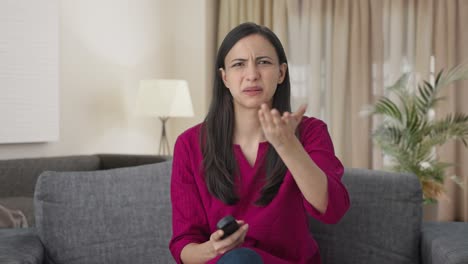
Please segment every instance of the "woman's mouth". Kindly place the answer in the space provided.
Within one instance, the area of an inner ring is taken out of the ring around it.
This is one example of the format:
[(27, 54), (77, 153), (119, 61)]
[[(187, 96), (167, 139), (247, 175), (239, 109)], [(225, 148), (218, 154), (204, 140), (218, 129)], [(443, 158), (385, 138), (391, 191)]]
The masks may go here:
[(262, 88), (258, 86), (253, 86), (255, 87), (248, 87), (242, 90), (243, 93), (248, 95), (250, 96), (254, 96), (262, 93), (263, 91), (263, 89)]

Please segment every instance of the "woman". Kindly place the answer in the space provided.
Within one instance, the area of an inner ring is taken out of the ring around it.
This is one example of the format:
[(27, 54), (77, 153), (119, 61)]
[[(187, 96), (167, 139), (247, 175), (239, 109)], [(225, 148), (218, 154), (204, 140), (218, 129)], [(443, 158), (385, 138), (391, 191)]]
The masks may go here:
[[(217, 55), (215, 79), (211, 106), (203, 123), (189, 129), (179, 136), (175, 145), (171, 186), (171, 195), (173, 210), (173, 236), (170, 242), (170, 249), (177, 263), (320, 263), (318, 247), (308, 229), (308, 214), (326, 223), (336, 223), (349, 208), (349, 195), (341, 182), (344, 167), (335, 156), (332, 143), (325, 124), (319, 119), (304, 117), (305, 105), (292, 114), (290, 108), (290, 84), (286, 56), (279, 39), (268, 28), (251, 23), (243, 23), (229, 32), (220, 47)], [(227, 214), (237, 218), (240, 228), (227, 238), (221, 239), (224, 231), (216, 229), (216, 223)]]

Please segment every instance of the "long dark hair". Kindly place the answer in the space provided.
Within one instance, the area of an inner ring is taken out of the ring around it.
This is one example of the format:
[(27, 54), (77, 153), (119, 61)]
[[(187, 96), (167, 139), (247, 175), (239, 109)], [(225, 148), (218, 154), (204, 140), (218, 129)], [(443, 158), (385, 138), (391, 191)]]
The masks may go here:
[[(223, 41), (218, 51), (216, 61), (213, 94), (208, 113), (204, 121), (200, 140), (203, 154), (203, 166), (206, 185), (211, 194), (226, 204), (233, 205), (240, 199), (235, 192), (235, 178), (239, 175), (233, 148), (234, 114), (233, 98), (223, 81), (219, 68), (225, 69), (224, 59), (233, 46), (242, 38), (255, 34), (261, 35), (273, 45), (279, 58), (279, 64), (287, 63), (286, 55), (279, 39), (269, 28), (252, 23), (243, 23), (229, 32)], [(286, 167), (274, 148), (270, 146), (266, 156), (264, 169), (266, 174), (261, 192), (261, 197), (255, 202), (262, 206), (269, 204), (277, 193), (285, 175)], [(286, 68), (285, 77), (282, 83), (278, 85), (272, 101), (272, 107), (277, 109), (281, 114), (286, 111), (291, 111), (290, 98), (290, 83), (288, 70)]]

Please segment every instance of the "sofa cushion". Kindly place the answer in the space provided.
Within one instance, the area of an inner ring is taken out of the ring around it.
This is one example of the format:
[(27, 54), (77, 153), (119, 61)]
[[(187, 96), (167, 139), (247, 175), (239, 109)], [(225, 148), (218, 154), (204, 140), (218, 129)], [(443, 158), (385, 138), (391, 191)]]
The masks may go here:
[(17, 264), (34, 264), (43, 263), (43, 247), (34, 229), (35, 228), (16, 228), (14, 229), (0, 229), (0, 263)]
[(171, 168), (171, 161), (161, 163), (108, 170), (83, 172), (45, 172), (39, 177), (35, 193), (34, 201), (37, 232), (44, 245), (47, 256), (55, 262), (71, 264), (80, 263), (170, 263), (172, 258), (168, 248), (168, 244), (171, 234), (170, 172)]
[(362, 169), (346, 169), (343, 178), (343, 182), (347, 188), (350, 196), (351, 208), (337, 225), (327, 225), (311, 219), (311, 232), (318, 242), (322, 259), (324, 264), (333, 264), (376, 263), (382, 264), (419, 263), (419, 244), (421, 233), (422, 211), (422, 195), (420, 185), (416, 176), (412, 174), (404, 174)]

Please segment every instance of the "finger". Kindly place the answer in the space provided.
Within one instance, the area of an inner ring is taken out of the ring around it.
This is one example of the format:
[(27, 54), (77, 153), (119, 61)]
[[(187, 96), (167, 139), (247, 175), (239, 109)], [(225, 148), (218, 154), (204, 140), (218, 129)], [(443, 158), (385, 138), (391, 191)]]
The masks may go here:
[(277, 126), (281, 125), (281, 117), (277, 109), (272, 109), (271, 111), (271, 115), (273, 123)]
[(243, 243), (245, 237), (248, 230), (248, 224), (244, 224), (234, 233), (237, 233), (235, 237), (233, 238), (235, 239), (233, 243), (234, 246), (237, 246)]
[(290, 124), (289, 123), (291, 117), (291, 114), (288, 112), (284, 112), (282, 117), (281, 118), (286, 124)]
[(239, 229), (228, 237), (218, 242), (219, 248), (219, 252), (223, 253), (229, 250), (234, 248), (243, 243), (245, 235), (248, 229), (248, 224), (243, 224)]
[(217, 242), (215, 241), (220, 241), (222, 236), (224, 235), (224, 231), (222, 230), (218, 230), (215, 232), (213, 232), (210, 238), (210, 240), (214, 241)]
[(304, 115), (307, 108), (307, 104), (303, 104), (297, 109), (298, 110), (291, 115), (293, 116), (297, 119), (298, 118), (302, 118), (303, 114)]
[(241, 243), (243, 243), (245, 239), (246, 235), (248, 231), (248, 227), (249, 228), (247, 224), (246, 223), (243, 227), (242, 226), (243, 230), (241, 237)]
[(265, 104), (262, 105), (262, 106), (264, 121), (266, 127), (271, 126), (272, 126), (273, 122), (269, 107)]
[(259, 116), (260, 124), (262, 129), (262, 133), (263, 133), (267, 130), (267, 126), (264, 113), (262, 110), (259, 110)]
[(242, 243), (244, 241), (248, 230), (245, 230), (245, 232), (243, 232), (241, 239)]
[(249, 225), (244, 223), (239, 229), (241, 230), (241, 234), (245, 235), (247, 232), (249, 228)]
[(240, 239), (238, 238), (241, 238), (243, 234), (247, 232), (249, 225), (244, 223), (242, 223), (238, 230), (237, 230), (227, 238), (224, 239), (228, 239), (232, 242), (230, 243), (234, 243)]
[(265, 119), (264, 112), (261, 108), (259, 111), (258, 109), (258, 114), (260, 122), (261, 122), (261, 124), (265, 123)]
[[(228, 237), (236, 237), (236, 234), (240, 233), (242, 230), (246, 230), (248, 227), (248, 225), (244, 222), (246, 221), (240, 220), (236, 220), (239, 226), (238, 230), (237, 230)], [(220, 229), (215, 232), (213, 232), (212, 237), (214, 239), (220, 240), (224, 233), (224, 231)]]
[(264, 103), (260, 106), (260, 109), (264, 114), (270, 111), (270, 109), (268, 105)]

